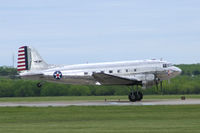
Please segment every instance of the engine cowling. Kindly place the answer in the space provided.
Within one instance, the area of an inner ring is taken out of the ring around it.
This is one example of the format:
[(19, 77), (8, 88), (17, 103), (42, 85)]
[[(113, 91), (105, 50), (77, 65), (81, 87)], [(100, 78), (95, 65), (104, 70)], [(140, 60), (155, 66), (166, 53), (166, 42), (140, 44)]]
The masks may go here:
[(139, 74), (141, 75), (137, 75), (137, 79), (138, 78), (142, 80), (142, 84), (144, 89), (147, 88), (148, 88), (156, 84), (156, 76), (153, 74)]
[(142, 84), (142, 88), (144, 89), (149, 88), (156, 84), (156, 82), (154, 81), (143, 81)]

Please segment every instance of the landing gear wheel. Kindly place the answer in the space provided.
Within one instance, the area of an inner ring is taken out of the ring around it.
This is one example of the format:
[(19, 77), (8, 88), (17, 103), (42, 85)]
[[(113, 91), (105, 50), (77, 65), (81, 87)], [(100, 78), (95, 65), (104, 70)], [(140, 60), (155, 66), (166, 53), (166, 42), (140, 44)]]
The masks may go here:
[(142, 92), (138, 91), (140, 92), (137, 92), (137, 101), (141, 101), (143, 99), (143, 95)]
[(129, 95), (129, 100), (132, 102), (136, 102), (137, 100), (137, 95), (135, 95), (135, 92), (131, 92)]
[(37, 87), (41, 88), (42, 87), (42, 83), (37, 83)]
[(138, 91), (139, 92), (131, 92), (129, 95), (129, 100), (132, 102), (141, 101), (143, 99), (143, 95), (142, 92)]

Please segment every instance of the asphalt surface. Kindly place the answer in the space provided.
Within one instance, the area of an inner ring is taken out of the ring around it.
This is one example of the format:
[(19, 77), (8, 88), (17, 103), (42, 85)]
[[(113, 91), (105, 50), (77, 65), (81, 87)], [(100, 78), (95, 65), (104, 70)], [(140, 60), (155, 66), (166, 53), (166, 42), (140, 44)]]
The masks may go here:
[(0, 107), (17, 107), (21, 106), (26, 107), (59, 107), (76, 106), (137, 106), (160, 105), (200, 105), (200, 99), (191, 99), (181, 100), (177, 99), (171, 100), (172, 99), (168, 100), (167, 99), (165, 100), (146, 100), (140, 102), (136, 102), (122, 101), (69, 101), (47, 102), (0, 102)]

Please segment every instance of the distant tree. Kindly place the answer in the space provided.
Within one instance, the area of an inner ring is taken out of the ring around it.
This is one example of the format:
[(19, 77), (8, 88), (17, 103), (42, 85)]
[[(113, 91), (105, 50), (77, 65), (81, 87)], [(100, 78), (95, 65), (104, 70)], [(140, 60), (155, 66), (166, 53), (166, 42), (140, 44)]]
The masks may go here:
[(4, 67), (0, 67), (0, 76), (7, 76), (18, 75), (17, 70), (16, 68)]

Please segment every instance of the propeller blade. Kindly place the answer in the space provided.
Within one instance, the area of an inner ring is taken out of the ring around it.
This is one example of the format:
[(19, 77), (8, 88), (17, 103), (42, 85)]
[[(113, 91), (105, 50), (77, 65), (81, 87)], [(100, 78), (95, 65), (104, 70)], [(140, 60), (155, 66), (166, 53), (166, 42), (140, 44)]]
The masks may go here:
[(160, 83), (161, 91), (162, 96), (164, 93), (163, 85), (163, 81), (161, 81)]

